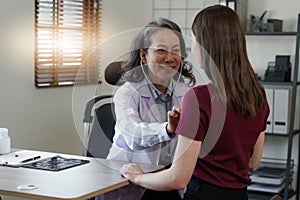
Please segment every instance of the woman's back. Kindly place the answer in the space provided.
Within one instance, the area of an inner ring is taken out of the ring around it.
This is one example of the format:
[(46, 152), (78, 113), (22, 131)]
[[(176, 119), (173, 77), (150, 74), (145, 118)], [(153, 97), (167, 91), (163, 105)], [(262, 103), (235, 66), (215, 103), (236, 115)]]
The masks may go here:
[[(265, 130), (266, 126), (266, 122), (269, 110), (267, 102), (265, 102), (263, 106), (255, 116), (248, 117), (236, 112), (232, 109), (226, 109), (223, 103), (216, 98), (211, 98), (211, 95), (214, 91), (214, 86), (211, 84), (208, 85), (195, 87), (189, 90), (185, 96), (182, 108), (183, 112), (181, 117), (182, 119), (178, 129), (178, 133), (185, 136), (202, 142), (201, 151), (194, 174), (198, 178), (204, 181), (220, 187), (233, 188), (245, 188), (250, 181), (247, 175), (249, 170), (249, 161), (253, 151), (253, 148), (261, 132)], [(192, 120), (199, 118), (200, 114), (200, 121)], [(195, 106), (190, 106), (196, 103), (195, 102), (199, 104)], [(198, 130), (194, 130), (190, 127), (194, 127)], [(195, 132), (197, 134), (190, 135)]]

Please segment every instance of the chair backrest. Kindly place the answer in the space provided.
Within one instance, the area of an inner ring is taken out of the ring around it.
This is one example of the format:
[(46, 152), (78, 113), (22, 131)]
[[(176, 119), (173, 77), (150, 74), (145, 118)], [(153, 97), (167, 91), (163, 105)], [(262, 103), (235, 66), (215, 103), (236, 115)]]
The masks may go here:
[[(85, 109), (83, 122), (87, 124), (85, 132), (87, 132), (87, 156), (92, 157), (102, 158), (106, 158), (106, 154), (107, 155), (112, 143), (114, 134), (115, 133), (114, 128), (116, 122), (115, 120), (114, 105), (112, 101), (113, 95), (102, 95), (94, 97), (87, 102)], [(119, 80), (122, 76), (121, 61), (116, 61), (107, 66), (104, 73), (106, 82), (112, 85), (121, 85)]]
[(108, 84), (113, 85), (119, 86), (123, 84), (124, 83), (119, 80), (121, 79), (123, 72), (121, 68), (122, 62), (123, 61), (117, 61), (109, 64), (106, 68), (104, 72), (104, 76), (105, 80)]
[[(104, 158), (105, 158), (112, 143), (114, 134), (115, 119), (114, 110), (114, 104), (111, 102), (107, 103), (105, 103), (101, 105), (94, 110), (94, 113), (92, 122), (90, 126), (90, 130), (87, 149), (87, 156), (91, 157)], [(111, 97), (106, 97), (101, 100), (105, 100), (112, 97), (111, 95)]]

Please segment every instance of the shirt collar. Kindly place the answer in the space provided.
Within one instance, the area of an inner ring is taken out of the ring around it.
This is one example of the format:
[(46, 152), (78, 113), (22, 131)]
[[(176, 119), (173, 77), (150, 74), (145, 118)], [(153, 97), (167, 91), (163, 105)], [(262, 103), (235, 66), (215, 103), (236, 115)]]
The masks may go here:
[[(172, 87), (168, 87), (168, 93), (169, 95), (172, 94), (172, 88), (173, 90), (173, 96), (180, 97), (184, 96), (185, 93), (188, 89), (189, 88), (186, 83), (179, 81), (178, 83), (173, 79), (171, 79), (169, 85), (172, 84)], [(154, 92), (155, 94), (155, 92), (154, 88), (150, 85), (149, 84), (145, 77), (141, 82), (131, 82), (132, 86), (138, 91), (141, 96), (151, 98), (149, 97), (154, 97), (152, 94), (149, 86), (151, 86)]]
[(146, 82), (148, 82), (148, 86), (151, 93), (154, 99), (157, 99), (158, 97), (158, 95), (167, 95), (172, 96), (172, 90), (174, 86), (172, 85), (174, 85), (173, 81), (169, 81), (169, 83), (166, 94), (162, 94), (158, 89), (154, 88), (156, 87), (152, 84), (154, 83), (149, 83), (149, 81)]

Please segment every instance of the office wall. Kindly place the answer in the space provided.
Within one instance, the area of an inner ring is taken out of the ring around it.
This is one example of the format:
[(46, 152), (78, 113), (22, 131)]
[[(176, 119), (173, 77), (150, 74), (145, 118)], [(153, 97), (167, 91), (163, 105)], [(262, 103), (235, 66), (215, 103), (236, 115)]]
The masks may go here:
[[(0, 0), (0, 81), (0, 127), (7, 127), (12, 140), (12, 146), (19, 148), (34, 149), (67, 153), (82, 154), (82, 144), (79, 136), (83, 130), (81, 123), (84, 102), (91, 97), (95, 90), (95, 86), (87, 86), (77, 87), (76, 92), (81, 94), (81, 99), (76, 99), (76, 103), (73, 107), (73, 87), (36, 89), (34, 85), (34, 0)], [(118, 33), (139, 27), (152, 18), (152, 0), (103, 0), (103, 28), (102, 41), (107, 42)], [(294, 58), (294, 38), (287, 37), (281, 38), (252, 36), (247, 38), (250, 59), (257, 73), (262, 76), (267, 66), (267, 62), (275, 59), (274, 54), (279, 53), (292, 55), (292, 63)], [(295, 30), (297, 13), (300, 13), (300, 5), (298, 0), (248, 0), (248, 14), (260, 15), (266, 9), (270, 10), (270, 16), (285, 19), (284, 30)], [(285, 155), (285, 145), (277, 138), (272, 138), (267, 140), (265, 155)], [(214, 4), (218, 0), (201, 0), (201, 4), (207, 5)], [(111, 91), (110, 87), (102, 86), (96, 90), (105, 93)], [(295, 142), (294, 147), (295, 153), (299, 143)], [(120, 48), (126, 48), (126, 46), (120, 44)]]
[(29, 0), (19, 1), (18, 0), (8, 1), (1, 0), (0, 15), (0, 24), (1, 28), (0, 35), (0, 106), (0, 126), (9, 128), (9, 134), (12, 140), (12, 147), (27, 148), (78, 153), (77, 149), (80, 144), (73, 123), (71, 108), (71, 100), (72, 88), (48, 89), (36, 89), (34, 86), (34, 1)]
[[(87, 99), (91, 98), (96, 86), (86, 86), (78, 87), (76, 91), (80, 91), (82, 98), (76, 101), (77, 105), (74, 105), (74, 114), (72, 109), (73, 87), (38, 89), (34, 87), (34, 0), (9, 0), (11, 1), (0, 0), (1, 5), (0, 10), (0, 77), (0, 127), (7, 127), (12, 141), (12, 146), (18, 148), (27, 148), (78, 154), (82, 154), (82, 144), (78, 132), (81, 134), (83, 130), (81, 123), (83, 111), (83, 105)], [(103, 28), (102, 41), (108, 41), (113, 35), (126, 30), (139, 27), (151, 18), (151, 1), (129, 0), (125, 1), (109, 0), (103, 0)], [(100, 88), (100, 91), (104, 92), (108, 89)], [(123, 44), (119, 48), (126, 48)], [(73, 117), (73, 113), (75, 118), (75, 123)]]

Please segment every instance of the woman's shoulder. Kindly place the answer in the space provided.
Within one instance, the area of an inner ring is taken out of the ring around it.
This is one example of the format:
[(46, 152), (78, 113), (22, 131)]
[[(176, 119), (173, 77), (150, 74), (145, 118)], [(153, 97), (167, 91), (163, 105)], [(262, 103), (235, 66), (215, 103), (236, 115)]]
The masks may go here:
[(118, 90), (128, 90), (137, 89), (141, 87), (143, 85), (144, 85), (143, 81), (137, 82), (130, 82), (128, 81), (126, 82), (122, 85), (120, 86)]
[(124, 95), (129, 96), (135, 94), (133, 93), (138, 93), (140, 95), (145, 95), (147, 96), (149, 92), (147, 84), (143, 79), (142, 81), (138, 82), (126, 82), (118, 88), (117, 92), (115, 93), (118, 95)]
[(200, 95), (205, 95), (211, 91), (215, 89), (214, 88), (212, 84), (206, 84), (202, 85), (198, 85), (193, 87), (189, 90), (189, 92), (193, 92)]
[(211, 87), (208, 83), (207, 85), (198, 85), (191, 88), (187, 91), (184, 98), (189, 100), (193, 99), (192, 100), (198, 99), (198, 101), (205, 102), (211, 102)]

